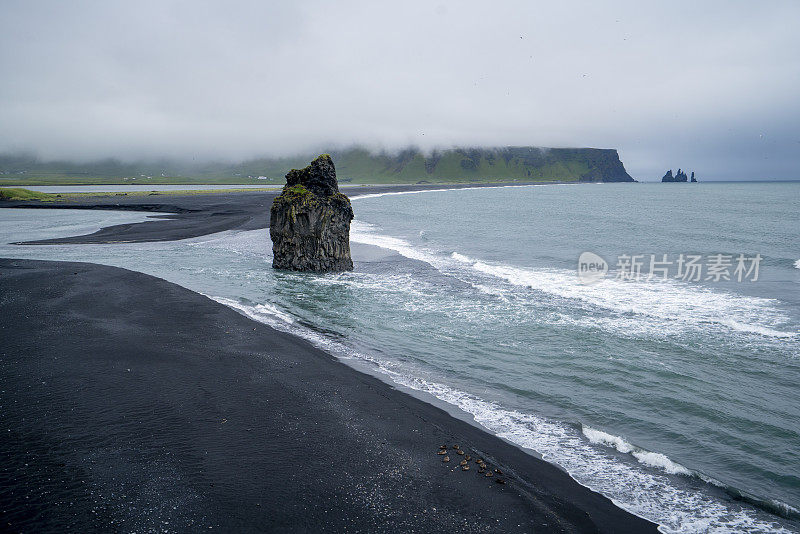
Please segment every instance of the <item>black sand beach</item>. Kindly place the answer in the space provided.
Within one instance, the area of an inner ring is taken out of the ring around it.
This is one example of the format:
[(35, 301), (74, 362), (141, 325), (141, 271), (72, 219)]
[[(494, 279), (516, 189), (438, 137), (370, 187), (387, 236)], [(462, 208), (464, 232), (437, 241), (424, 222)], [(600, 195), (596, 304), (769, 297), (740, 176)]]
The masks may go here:
[[(0, 201), (0, 208), (86, 209), (95, 210), (116, 210), (167, 213), (163, 218), (141, 223), (110, 226), (88, 235), (28, 242), (23, 244), (54, 244), (125, 243), (163, 241), (191, 238), (227, 230), (251, 230), (269, 227), (269, 208), (280, 191), (248, 191), (198, 194), (155, 194), (146, 196), (136, 195), (127, 196), (120, 193), (103, 196), (73, 197), (57, 202), (22, 201)], [(365, 186), (342, 188), (343, 192), (350, 196), (378, 193), (438, 189), (505, 186), (510, 184), (479, 184), (475, 185), (457, 184), (422, 184), (408, 185)]]
[[(2, 433), (2, 522), (10, 531), (117, 530), (127, 531), (221, 529), (225, 531), (287, 530), (372, 531), (483, 531), (652, 532), (655, 527), (615, 507), (607, 499), (578, 485), (560, 470), (436, 408), (351, 369), (301, 339), (272, 330), (198, 294), (153, 277), (121, 269), (88, 264), (0, 259), (3, 408), (0, 412)], [(458, 444), (473, 457), (481, 457), (504, 474), (489, 478), (479, 474), (472, 459), (470, 471), (460, 471), (454, 449), (447, 464), (436, 453), (441, 444)]]
[[(565, 472), (439, 409), (345, 365), (301, 339), (274, 330), (190, 290), (144, 274), (94, 264), (0, 259), (0, 428), (1, 432), (0, 507), (3, 531), (184, 531), (551, 532), (656, 532), (655, 526), (614, 506), (608, 499), (577, 484)], [(179, 219), (113, 227), (73, 242), (149, 241), (189, 237), (223, 229), (265, 227), (271, 193), (169, 198)], [(477, 457), (502, 472), (491, 477), (478, 473)], [(451, 461), (444, 464), (437, 450), (446, 443)], [(470, 454), (469, 471), (461, 471), (458, 463)], [(124, 199), (119, 209), (138, 209)], [(452, 447), (456, 443), (467, 453), (460, 457)], [(152, 211), (167, 211), (161, 203)]]

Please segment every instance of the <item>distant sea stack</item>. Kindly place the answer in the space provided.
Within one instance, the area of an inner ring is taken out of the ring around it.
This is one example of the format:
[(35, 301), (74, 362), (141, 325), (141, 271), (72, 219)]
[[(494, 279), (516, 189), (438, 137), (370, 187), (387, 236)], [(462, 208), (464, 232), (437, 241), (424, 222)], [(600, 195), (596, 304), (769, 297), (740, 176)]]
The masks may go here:
[(673, 176), (671, 168), (662, 178), (661, 181), (664, 182), (688, 182), (690, 181), (696, 183), (695, 174), (693, 171), (691, 174), (691, 180), (679, 167), (677, 174)]
[(330, 155), (324, 154), (315, 159), (304, 170), (292, 169), (286, 176), (286, 183), (281, 194), (273, 201), (270, 217), (270, 234), (273, 245), (273, 267), (277, 269), (318, 272), (353, 270), (349, 241), (350, 223), (354, 215), (349, 199), (339, 192), (335, 168)]

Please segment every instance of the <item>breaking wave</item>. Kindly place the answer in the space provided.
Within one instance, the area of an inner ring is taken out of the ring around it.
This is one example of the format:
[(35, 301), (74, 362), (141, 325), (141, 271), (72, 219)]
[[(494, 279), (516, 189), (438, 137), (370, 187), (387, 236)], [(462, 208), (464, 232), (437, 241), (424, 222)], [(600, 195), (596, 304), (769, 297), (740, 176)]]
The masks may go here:
[(671, 460), (666, 456), (662, 454), (649, 451), (635, 447), (620, 437), (597, 430), (587, 426), (582, 426), (582, 432), (591, 443), (604, 445), (612, 447), (620, 452), (632, 455), (636, 460), (645, 465), (661, 469), (668, 473), (673, 474), (691, 475), (693, 473), (683, 466)]
[(526, 185), (479, 186), (471, 187), (460, 187), (448, 188), (426, 189), (407, 191), (399, 191), (376, 193), (371, 193), (360, 195), (355, 195), (350, 197), (351, 201), (356, 200), (389, 196), (412, 195), (417, 194), (456, 191), (465, 191), (478, 190), (490, 188), (498, 189), (513, 188), (546, 187), (557, 186), (561, 185), (566, 186), (574, 184), (528, 184)]
[(618, 280), (610, 277), (591, 285), (579, 284), (575, 272), (562, 269), (536, 269), (478, 260), (458, 252), (444, 253), (414, 245), (406, 240), (376, 233), (372, 226), (354, 222), (351, 232), (351, 241), (377, 246), (394, 251), (408, 258), (427, 263), (442, 272), (469, 283), (485, 292), (501, 291), (503, 283), (536, 291), (591, 310), (602, 309), (615, 315), (613, 322), (591, 319), (593, 325), (617, 331), (658, 336), (711, 325), (750, 335), (781, 339), (799, 337), (797, 332), (781, 330), (780, 325), (786, 321), (786, 316), (775, 307), (776, 301), (772, 299), (734, 295), (673, 280), (631, 281)]
[[(681, 488), (672, 477), (693, 475), (691, 471), (663, 455), (635, 447), (623, 439), (586, 426), (579, 431), (570, 425), (532, 414), (506, 409), (499, 405), (435, 380), (424, 379), (409, 372), (399, 364), (361, 353), (324, 334), (298, 324), (286, 313), (270, 304), (252, 304), (230, 298), (211, 296), (213, 300), (230, 307), (251, 318), (283, 331), (301, 336), (320, 348), (344, 360), (355, 359), (369, 363), (392, 382), (443, 401), (471, 415), (477, 424), (496, 435), (520, 446), (538, 452), (546, 460), (562, 467), (579, 483), (610, 498), (617, 505), (635, 514), (659, 524), (659, 530), (666, 533), (715, 532), (791, 532), (755, 511), (728, 504), (702, 492)], [(609, 447), (632, 456), (638, 463), (620, 461), (607, 451)], [(791, 506), (777, 502), (776, 508)]]

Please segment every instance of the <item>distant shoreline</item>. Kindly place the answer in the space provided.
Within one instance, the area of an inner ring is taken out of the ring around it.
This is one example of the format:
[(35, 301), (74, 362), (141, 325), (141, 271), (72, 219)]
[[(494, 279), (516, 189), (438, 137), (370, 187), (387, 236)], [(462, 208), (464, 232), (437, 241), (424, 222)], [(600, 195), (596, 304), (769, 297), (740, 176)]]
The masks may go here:
[[(246, 183), (228, 183), (210, 182), (206, 183), (173, 181), (157, 182), (144, 184), (111, 182), (105, 183), (28, 183), (24, 182), (16, 183), (7, 183), (0, 181), (0, 189), (7, 188), (22, 188), (34, 191), (49, 192), (79, 192), (78, 189), (84, 189), (88, 192), (124, 192), (139, 191), (143, 192), (158, 191), (166, 192), (171, 191), (215, 191), (222, 192), (234, 190), (262, 190), (279, 189), (283, 187), (284, 183), (273, 182), (260, 184)], [(444, 186), (457, 187), (461, 186), (470, 187), (488, 187), (502, 185), (571, 184), (616, 183), (620, 182), (583, 182), (575, 180), (501, 180), (495, 181), (487, 180), (485, 181), (451, 181), (406, 183), (402, 182), (392, 183), (339, 183), (339, 188), (347, 190), (369, 187), (440, 187)]]
[[(26, 200), (18, 201), (0, 200), (0, 208), (121, 210), (168, 213), (172, 215), (143, 223), (106, 227), (90, 235), (38, 241), (24, 244), (151, 242), (190, 238), (227, 230), (246, 230), (265, 229), (269, 227), (269, 211), (272, 200), (281, 192), (279, 187), (267, 189), (228, 189), (114, 192), (65, 193), (51, 196), (51, 201)], [(603, 182), (533, 182), (470, 183), (367, 185), (343, 185), (342, 190), (351, 197), (380, 193), (393, 193), (455, 189), (555, 185), (607, 185)], [(700, 183), (770, 183), (762, 181), (709, 181)], [(773, 183), (792, 183), (797, 181), (774, 181)], [(635, 182), (647, 184), (660, 184), (663, 182)]]
[(415, 184), (436, 183), (567, 180), (572, 181), (633, 181), (621, 161), (617, 150), (585, 147), (575, 148), (552, 148), (528, 146), (474, 147), (451, 147), (425, 151), (413, 146), (408, 146), (395, 151), (375, 151), (364, 146), (331, 147), (287, 157), (268, 157), (226, 162), (169, 160), (124, 162), (112, 159), (79, 162), (44, 160), (28, 155), (0, 154), (0, 183), (26, 181), (29, 185), (67, 182), (88, 184), (111, 180), (117, 183), (207, 183), (227, 184), (246, 183), (283, 184), (283, 178), (290, 169), (303, 167), (319, 153), (329, 153), (335, 161), (339, 183)]
[[(16, 201), (0, 201), (0, 208), (112, 210), (153, 212), (171, 214), (141, 223), (110, 226), (88, 235), (43, 240), (21, 243), (28, 245), (51, 244), (89, 244), (167, 241), (197, 237), (227, 230), (248, 230), (265, 229), (269, 227), (269, 212), (273, 200), (280, 192), (279, 188), (271, 191), (229, 191), (225, 192), (214, 190), (187, 193), (180, 191), (175, 191), (159, 194), (137, 192), (133, 194), (113, 193), (66, 194), (55, 201), (24, 200)], [(537, 183), (493, 184), (435, 184), (379, 186), (361, 186), (344, 189), (345, 193), (354, 197), (352, 189), (357, 189), (357, 195), (449, 189), (544, 185)]]

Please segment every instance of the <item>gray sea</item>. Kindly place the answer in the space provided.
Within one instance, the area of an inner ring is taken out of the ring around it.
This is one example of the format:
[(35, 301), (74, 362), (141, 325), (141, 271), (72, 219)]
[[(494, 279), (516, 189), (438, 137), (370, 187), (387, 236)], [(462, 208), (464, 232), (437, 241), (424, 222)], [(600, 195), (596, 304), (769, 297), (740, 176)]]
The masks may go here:
[[(308, 338), (351, 364), (441, 406), (565, 469), (579, 482), (610, 497), (617, 505), (660, 524), (663, 532), (770, 532), (800, 529), (800, 183), (703, 183), (518, 186), (352, 196), (356, 215), (351, 235), (355, 272), (318, 275), (272, 271), (268, 231), (230, 232), (174, 242), (117, 245), (19, 246), (8, 242), (87, 233), (105, 225), (147, 220), (143, 214), (67, 210), (0, 210), (0, 256), (85, 261), (119, 266), (156, 275), (202, 293), (257, 320)], [(608, 272), (590, 279), (578, 277), (578, 257), (588, 251), (605, 261)]]

